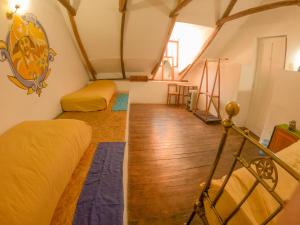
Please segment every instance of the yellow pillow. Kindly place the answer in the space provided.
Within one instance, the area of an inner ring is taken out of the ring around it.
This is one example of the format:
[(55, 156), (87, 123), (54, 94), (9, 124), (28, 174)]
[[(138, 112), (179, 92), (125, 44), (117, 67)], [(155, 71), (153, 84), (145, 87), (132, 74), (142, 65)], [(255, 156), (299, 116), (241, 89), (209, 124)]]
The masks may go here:
[(42, 121), (24, 122), (9, 130), (0, 137), (0, 225), (48, 225), (50, 222), (59, 199), (69, 181), (74, 170), (84, 152), (90, 144), (92, 133), (91, 127), (81, 121), (73, 120), (54, 120), (50, 121)]
[(61, 105), (64, 111), (80, 111), (85, 112), (102, 110), (106, 109), (110, 101), (116, 90), (116, 86), (114, 82), (109, 80), (102, 80), (93, 82), (85, 87), (75, 92), (62, 97), (61, 101)]

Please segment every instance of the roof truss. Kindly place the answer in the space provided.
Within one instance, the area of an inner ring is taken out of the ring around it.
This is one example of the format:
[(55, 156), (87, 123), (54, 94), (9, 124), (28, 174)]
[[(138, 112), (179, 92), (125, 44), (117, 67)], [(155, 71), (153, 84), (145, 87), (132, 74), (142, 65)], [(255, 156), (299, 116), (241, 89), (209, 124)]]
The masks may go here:
[(119, 10), (122, 14), (121, 24), (121, 28), (120, 45), (120, 59), (122, 74), (123, 79), (126, 79), (126, 71), (124, 61), (124, 36), (125, 26), (126, 14), (127, 0), (119, 0)]

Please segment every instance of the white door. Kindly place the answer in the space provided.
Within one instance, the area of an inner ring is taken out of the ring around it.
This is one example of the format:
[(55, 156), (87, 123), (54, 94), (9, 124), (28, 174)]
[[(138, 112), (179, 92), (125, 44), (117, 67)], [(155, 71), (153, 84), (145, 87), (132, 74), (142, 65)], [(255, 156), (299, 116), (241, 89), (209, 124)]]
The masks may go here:
[(257, 60), (256, 70), (254, 84), (252, 91), (252, 95), (250, 105), (247, 123), (246, 124), (247, 128), (254, 132), (257, 136), (261, 135), (264, 125), (272, 96), (275, 79), (276, 79), (274, 71), (279, 69), (283, 69), (285, 65), (286, 47), (286, 36), (280, 36), (276, 37), (270, 37), (262, 38), (258, 39)]

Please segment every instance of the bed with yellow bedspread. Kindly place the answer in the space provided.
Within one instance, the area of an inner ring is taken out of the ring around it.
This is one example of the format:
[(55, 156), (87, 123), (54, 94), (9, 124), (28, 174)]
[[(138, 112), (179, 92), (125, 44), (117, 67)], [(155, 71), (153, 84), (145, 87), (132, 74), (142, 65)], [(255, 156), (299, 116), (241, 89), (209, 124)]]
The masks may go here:
[(115, 100), (114, 95), (112, 101), (106, 110), (94, 112), (66, 112), (59, 116), (56, 120), (25, 122), (0, 135), (0, 225), (71, 225), (72, 223), (78, 200), (88, 173), (98, 142), (125, 142), (125, 136), (127, 111), (114, 112), (110, 111)]
[(12, 128), (0, 136), (0, 225), (49, 225), (58, 202), (67, 185), (68, 184), (73, 172), (82, 156), (90, 144), (92, 135), (92, 129), (84, 122), (76, 120), (53, 120), (49, 121), (40, 121), (24, 122)]
[(85, 87), (75, 92), (62, 97), (61, 102), (62, 109), (65, 111), (73, 111), (86, 112), (97, 111), (106, 109), (111, 99), (115, 92), (116, 88), (115, 83), (109, 80), (99, 80), (101, 81), (96, 81), (89, 84)]
[[(271, 196), (261, 184), (259, 184), (254, 191), (231, 220), (229, 220), (228, 224), (233, 225), (249, 225), (260, 224), (273, 212), (278, 208), (279, 204)], [(232, 211), (246, 194), (254, 182), (254, 178), (246, 168), (242, 168), (235, 171), (232, 175), (221, 196), (216, 205), (216, 209), (222, 218), (227, 218)], [(295, 189), (298, 183), (295, 179), (279, 166), (277, 166), (278, 174), (278, 182), (275, 190), (284, 201), (288, 201)], [(300, 173), (300, 140), (298, 142), (292, 145), (276, 154), (277, 156), (291, 167), (297, 172)], [(215, 225), (220, 224), (216, 216), (213, 212), (207, 199), (204, 201), (205, 209), (205, 215), (210, 225)], [(224, 176), (222, 179), (212, 181), (210, 188), (208, 193), (211, 199), (214, 199), (225, 178)], [(276, 224), (277, 216), (267, 224)]]
[(72, 225), (74, 215), (79, 197), (94, 156), (98, 143), (103, 142), (125, 142), (127, 111), (112, 112), (112, 108), (116, 100), (116, 95), (114, 95), (106, 110), (91, 112), (65, 112), (57, 118), (60, 119), (75, 119), (83, 121), (90, 125), (93, 131), (91, 144), (79, 162), (74, 172), (70, 181), (60, 199), (57, 205), (56, 209), (52, 218), (51, 225)]

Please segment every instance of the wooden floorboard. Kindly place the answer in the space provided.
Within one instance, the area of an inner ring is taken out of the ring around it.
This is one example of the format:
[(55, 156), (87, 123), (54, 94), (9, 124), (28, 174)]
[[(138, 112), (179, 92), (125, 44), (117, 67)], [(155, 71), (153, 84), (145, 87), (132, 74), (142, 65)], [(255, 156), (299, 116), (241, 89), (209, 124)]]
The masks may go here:
[[(191, 113), (181, 108), (165, 105), (150, 105), (134, 104), (130, 106), (129, 149), (129, 166), (128, 209), (129, 225), (171, 225), (184, 224), (186, 221), (192, 209), (193, 203), (196, 199), (199, 193), (199, 184), (204, 181), (210, 169), (215, 156), (218, 145), (223, 132), (223, 127), (220, 125), (207, 125)], [(234, 133), (229, 139), (216, 176), (220, 177), (226, 173), (228, 166), (233, 159), (232, 154), (237, 148), (242, 139)], [(195, 224), (199, 224), (199, 220), (195, 220)]]

